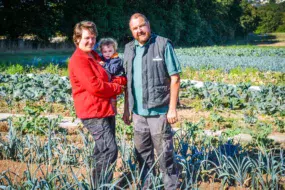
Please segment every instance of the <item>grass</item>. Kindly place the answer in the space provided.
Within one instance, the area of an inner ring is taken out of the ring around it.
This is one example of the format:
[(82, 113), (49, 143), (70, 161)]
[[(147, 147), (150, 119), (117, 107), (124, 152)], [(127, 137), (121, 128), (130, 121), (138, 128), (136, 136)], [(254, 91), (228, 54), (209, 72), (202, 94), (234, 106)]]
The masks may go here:
[[(225, 73), (220, 70), (203, 70), (197, 71), (188, 67), (184, 67), (181, 75), (181, 79), (185, 79), (201, 81), (207, 81), (225, 83), (233, 84), (242, 83), (251, 83), (251, 85), (256, 85), (256, 86), (273, 84), (274, 85), (285, 85), (285, 79), (284, 81), (285, 74), (280, 72), (260, 72), (250, 68), (243, 71), (239, 69), (234, 69), (229, 73)], [(42, 66), (38, 68), (36, 67), (28, 67), (30, 68), (25, 67), (20, 64), (9, 65), (1, 64), (0, 65), (1, 66), (0, 73), (7, 74), (25, 74), (30, 73), (39, 74), (48, 73), (53, 74), (57, 74), (61, 76), (68, 76), (68, 70), (66, 65), (61, 66), (50, 63)]]
[[(281, 72), (260, 72), (253, 68), (249, 68), (244, 71), (238, 68), (234, 69), (229, 73), (225, 73), (220, 70), (206, 70), (208, 69), (198, 71), (193, 69), (189, 67), (186, 67), (182, 69), (181, 79), (185, 79), (201, 81), (207, 81), (225, 83), (231, 84), (244, 83), (251, 83), (251, 85), (256, 85), (256, 86), (273, 84), (274, 85), (285, 85), (285, 79), (284, 81), (285, 74)], [(43, 64), (42, 66), (32, 67), (26, 67), (20, 64), (8, 64), (0, 63), (0, 73), (7, 74), (25, 74), (30, 73), (39, 74), (48, 73), (53, 74), (57, 74), (61, 76), (68, 76), (68, 72), (67, 65), (62, 65), (60, 66), (56, 64), (51, 63), (47, 64)]]
[(284, 81), (285, 74), (281, 72), (260, 72), (253, 68), (249, 68), (243, 71), (243, 70), (238, 68), (234, 69), (229, 73), (224, 73), (223, 71), (219, 70), (206, 70), (208, 69), (197, 71), (189, 67), (186, 67), (182, 69), (183, 71), (181, 75), (182, 80), (183, 79), (187, 79), (200, 81), (204, 81), (219, 82), (231, 84), (244, 83), (250, 83), (253, 85), (258, 85), (256, 86), (265, 85), (271, 85), (269, 84), (278, 85), (285, 85), (285, 79)]
[(269, 33), (269, 36), (274, 36), (276, 41), (285, 41), (285, 33)]
[(51, 63), (34, 65), (31, 66), (18, 63), (14, 64), (11, 64), (2, 62), (1, 64), (0, 62), (0, 73), (13, 75), (14, 74), (26, 74), (31, 73), (38, 74), (42, 74), (46, 73), (55, 74), (62, 76), (68, 76), (67, 61), (66, 63), (58, 64)]

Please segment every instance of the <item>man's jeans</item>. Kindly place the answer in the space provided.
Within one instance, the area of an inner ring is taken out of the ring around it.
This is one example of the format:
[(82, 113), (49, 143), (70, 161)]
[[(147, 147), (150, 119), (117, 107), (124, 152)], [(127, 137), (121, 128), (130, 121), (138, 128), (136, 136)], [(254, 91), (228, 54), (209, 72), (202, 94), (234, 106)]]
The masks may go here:
[(141, 169), (143, 169), (142, 174), (142, 179), (144, 180), (144, 184), (143, 189), (150, 188), (150, 182), (148, 176), (146, 176), (150, 169), (153, 168), (153, 171), (149, 172), (155, 175), (153, 164), (154, 166), (154, 148), (155, 148), (159, 161), (160, 170), (163, 175), (163, 181), (165, 189), (168, 190), (176, 189), (178, 184), (178, 172), (176, 166), (174, 162), (173, 143), (171, 128), (170, 124), (167, 121), (166, 115), (148, 116), (141, 116), (133, 113), (134, 131), (134, 140), (136, 151), (137, 156), (139, 163)]
[(112, 181), (113, 174), (113, 170), (109, 167), (114, 163), (117, 158), (118, 152), (117, 145), (115, 139), (115, 116), (104, 118), (81, 119), (83, 124), (88, 130), (90, 134), (92, 134), (93, 138), (95, 142), (94, 155), (93, 153), (95, 164), (96, 162), (95, 168), (93, 171), (93, 177), (95, 185), (95, 188), (99, 186), (103, 183), (106, 184)]

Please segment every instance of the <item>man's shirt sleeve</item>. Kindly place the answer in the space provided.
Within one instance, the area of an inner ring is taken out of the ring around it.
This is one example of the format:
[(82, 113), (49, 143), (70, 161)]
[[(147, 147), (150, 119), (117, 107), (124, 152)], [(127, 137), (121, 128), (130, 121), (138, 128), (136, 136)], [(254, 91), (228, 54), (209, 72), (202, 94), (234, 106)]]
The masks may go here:
[(168, 72), (168, 73), (170, 76), (175, 74), (180, 73), (182, 72), (181, 67), (176, 55), (172, 46), (168, 41), (167, 43), (164, 55), (166, 65)]

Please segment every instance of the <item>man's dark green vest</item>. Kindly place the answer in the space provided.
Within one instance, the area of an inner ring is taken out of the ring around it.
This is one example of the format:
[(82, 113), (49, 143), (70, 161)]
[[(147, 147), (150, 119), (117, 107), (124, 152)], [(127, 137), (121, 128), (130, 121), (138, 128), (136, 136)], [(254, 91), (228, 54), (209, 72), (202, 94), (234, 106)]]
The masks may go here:
[[(152, 35), (149, 41), (145, 46), (145, 50), (143, 54), (142, 61), (142, 76), (143, 108), (146, 109), (164, 106), (169, 104), (170, 96), (170, 77), (168, 73), (164, 58), (164, 54), (167, 42), (171, 42), (166, 38), (152, 34)], [(129, 108), (132, 112), (134, 105), (134, 98), (132, 92), (132, 82), (133, 78), (132, 74), (133, 64), (132, 65), (135, 55), (135, 42), (134, 40), (125, 45), (124, 58), (124, 64), (127, 75), (128, 83), (128, 92)], [(136, 65), (134, 62), (134, 66)]]

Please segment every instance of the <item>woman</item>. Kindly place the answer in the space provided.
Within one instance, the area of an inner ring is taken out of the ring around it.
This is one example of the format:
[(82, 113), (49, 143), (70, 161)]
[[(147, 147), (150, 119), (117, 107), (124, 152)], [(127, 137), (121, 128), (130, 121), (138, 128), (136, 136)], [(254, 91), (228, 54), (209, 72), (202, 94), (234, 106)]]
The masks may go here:
[(93, 172), (93, 176), (95, 183), (95, 188), (102, 183), (111, 183), (113, 173), (109, 171), (111, 163), (114, 163), (117, 158), (117, 145), (115, 141), (115, 113), (111, 104), (111, 98), (123, 92), (124, 86), (122, 85), (126, 85), (126, 77), (120, 77), (112, 78), (99, 63), (101, 60), (100, 56), (94, 51), (92, 50), (96, 42), (96, 38), (98, 34), (96, 26), (93, 22), (87, 21), (83, 21), (76, 24), (74, 28), (73, 39), (76, 46), (76, 49), (71, 58), (68, 66), (73, 98), (77, 116), (81, 119), (83, 124), (92, 135), (95, 141), (94, 157), (96, 164), (95, 168)]

